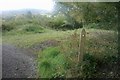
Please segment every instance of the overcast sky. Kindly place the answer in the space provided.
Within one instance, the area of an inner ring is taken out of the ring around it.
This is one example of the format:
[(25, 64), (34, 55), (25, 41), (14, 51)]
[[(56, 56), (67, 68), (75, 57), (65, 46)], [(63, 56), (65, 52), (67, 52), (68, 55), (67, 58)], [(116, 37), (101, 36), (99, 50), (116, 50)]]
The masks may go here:
[(41, 9), (51, 11), (53, 8), (54, 4), (52, 0), (0, 0), (0, 10), (12, 10), (25, 9), (31, 8), (34, 9)]
[[(52, 11), (54, 4), (53, 0), (0, 0), (0, 12), (2, 10), (6, 11), (4, 10), (11, 10), (26, 9), (30, 9), (28, 8), (35, 9), (41, 9), (49, 11)], [(120, 1), (120, 0), (57, 0), (55, 1), (66, 2), (82, 2), (80, 1), (84, 2), (88, 1), (87, 2), (91, 1), (96, 2), (98, 1), (103, 2), (112, 2), (110, 1), (115, 2), (116, 2)]]

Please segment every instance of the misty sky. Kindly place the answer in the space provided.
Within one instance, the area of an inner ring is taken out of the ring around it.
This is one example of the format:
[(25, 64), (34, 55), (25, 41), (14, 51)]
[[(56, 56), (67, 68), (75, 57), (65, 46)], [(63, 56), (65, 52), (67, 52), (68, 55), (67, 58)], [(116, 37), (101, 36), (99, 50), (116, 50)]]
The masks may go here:
[[(6, 11), (7, 10), (11, 10), (26, 9), (40, 9), (50, 11), (52, 11), (54, 4), (53, 0), (0, 0), (0, 12), (2, 10)], [(82, 1), (85, 2), (83, 1), (87, 2), (85, 1), (89, 2), (87, 1), (100, 2), (98, 1), (103, 2), (116, 2), (120, 1), (120, 0), (57, 0), (60, 1), (64, 1), (62, 2), (67, 1), (68, 2), (73, 1), (71, 2), (76, 1), (74, 2), (79, 1), (77, 2)]]
[(50, 11), (52, 11), (54, 4), (55, 3), (51, 0), (0, 0), (0, 10), (5, 10), (3, 11), (8, 10), (12, 10), (25, 9), (31, 9), (29, 8), (34, 9), (40, 9)]

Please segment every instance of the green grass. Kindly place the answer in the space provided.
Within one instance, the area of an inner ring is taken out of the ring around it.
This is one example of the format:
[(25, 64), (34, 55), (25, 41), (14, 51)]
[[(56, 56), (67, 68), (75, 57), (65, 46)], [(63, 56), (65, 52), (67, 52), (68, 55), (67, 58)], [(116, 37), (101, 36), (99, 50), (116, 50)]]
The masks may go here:
[[(42, 33), (30, 33), (32, 32), (25, 33), (22, 32), (21, 34), (18, 30), (13, 31), (15, 30), (5, 33), (3, 33), (2, 40), (3, 43), (8, 43), (16, 45), (20, 47), (22, 47), (26, 48), (30, 47), (35, 44), (40, 43), (45, 40), (54, 39), (58, 40), (63, 39), (63, 40), (71, 34), (74, 33), (74, 30), (62, 31), (57, 31), (48, 29), (44, 29), (44, 32)], [(86, 29), (87, 32), (91, 34), (89, 34), (87, 35), (87, 39), (90, 40), (93, 38), (97, 40), (98, 40), (97, 37), (98, 39), (100, 35), (105, 34), (104, 36), (104, 38), (107, 33), (107, 36), (105, 37), (112, 36), (108, 39), (110, 40), (113, 40), (114, 38), (114, 33), (113, 31), (103, 30), (90, 29)], [(79, 34), (81, 30), (81, 29), (79, 30), (78, 28), (77, 33)], [(108, 35), (111, 34), (113, 35)]]
[[(77, 56), (76, 48), (78, 48), (76, 44), (78, 44), (77, 39), (79, 39), (81, 29), (74, 30), (60, 31), (53, 30), (49, 29), (43, 28), (43, 32), (37, 33), (30, 29), (30, 32), (23, 31), (27, 28), (28, 30), (29, 26), (28, 25), (21, 26), (19, 26), (15, 29), (14, 30), (3, 33), (2, 40), (3, 43), (13, 44), (19, 47), (25, 48), (29, 48), (36, 44), (39, 44), (44, 41), (49, 40), (56, 40), (64, 42), (60, 44), (63, 44), (62, 49), (58, 49), (62, 46), (61, 45), (58, 47), (51, 47), (39, 52), (37, 52), (39, 56), (37, 60), (38, 62), (38, 64), (39, 76), (44, 78), (59, 77), (74, 77), (79, 75), (77, 74), (76, 74), (79, 69), (81, 65), (84, 66), (83, 70), (81, 71), (82, 73), (82, 75), (79, 73), (81, 77), (91, 77), (99, 75), (100, 76), (105, 76), (97, 69), (102, 69), (98, 66), (102, 66), (101, 65), (105, 68), (107, 68), (102, 65), (105, 65), (111, 69), (112, 69), (111, 66), (114, 65), (114, 64), (118, 58), (116, 57), (117, 51), (117, 36), (118, 32), (108, 30), (92, 29), (86, 29), (86, 46), (85, 44), (87, 54), (85, 54), (84, 61), (80, 66), (76, 65), (77, 63), (77, 59), (76, 54)], [(77, 35), (73, 35), (76, 31)], [(36, 28), (35, 31), (37, 30)], [(106, 63), (109, 62), (111, 63)], [(97, 72), (95, 71), (98, 70)], [(108, 72), (110, 71), (109, 69)], [(114, 73), (113, 75), (115, 75)], [(99, 63), (101, 64), (98, 64)], [(107, 66), (108, 65), (110, 66)], [(107, 73), (106, 74), (107, 76)]]
[(102, 55), (106, 54), (111, 55), (113, 55), (119, 52), (117, 52), (118, 40), (118, 35), (117, 37), (118, 33), (113, 31), (107, 30), (91, 30), (89, 34), (87, 36), (87, 40), (86, 44), (87, 46), (86, 51), (89, 53), (91, 53), (99, 57)]
[[(117, 72), (118, 71), (113, 69), (118, 67), (116, 66), (114, 66), (118, 60), (119, 58), (117, 54), (117, 33), (116, 33), (113, 31), (102, 30), (90, 29), (91, 30), (86, 29), (87, 33), (87, 38), (85, 48), (86, 46), (86, 53), (84, 54), (83, 61), (78, 63), (78, 57), (77, 57), (79, 50), (76, 44), (78, 44), (77, 41), (79, 39), (79, 32), (77, 32), (78, 35), (74, 32), (71, 31), (71, 35), (64, 39), (63, 43), (60, 44), (63, 44), (58, 46), (60, 47), (51, 47), (46, 49), (41, 52), (38, 53), (39, 57), (38, 58), (38, 68), (40, 73), (39, 74), (40, 76), (45, 78), (60, 77), (68, 77), (66, 78), (77, 77), (89, 78), (96, 77), (104, 77), (102, 70), (103, 69), (105, 69), (106, 70), (105, 75), (109, 77), (114, 76), (115, 76)], [(114, 73), (111, 75), (108, 74), (110, 73), (107, 73), (112, 71)], [(65, 64), (61, 64), (64, 63), (65, 61)], [(60, 66), (60, 71), (59, 69)], [(115, 68), (112, 68), (113, 67)]]
[(41, 42), (45, 40), (54, 39), (60, 39), (64, 37), (69, 35), (69, 32), (71, 33), (72, 31), (65, 31), (67, 32), (62, 31), (58, 31), (46, 29), (45, 32), (41, 33), (34, 33), (20, 34), (16, 32), (17, 33), (13, 32), (12, 35), (9, 31), (5, 36), (4, 34), (2, 40), (3, 38), (3, 43), (10, 43), (18, 46), (21, 47), (27, 48), (32, 46), (33, 45)]
[(66, 62), (64, 55), (60, 53), (59, 48), (57, 47), (50, 47), (46, 49), (41, 53), (42, 52), (37, 53), (39, 54), (38, 61), (37, 59), (38, 63), (39, 76), (41, 76), (41, 78), (46, 78), (59, 77), (63, 77), (65, 74), (66, 69), (65, 71), (66, 67), (68, 66), (65, 64)]
[[(34, 18), (31, 20), (23, 16), (19, 18), (19, 16), (18, 15), (18, 19), (14, 20), (14, 18), (9, 20), (3, 21), (5, 28), (2, 28), (6, 31), (3, 31), (3, 35), (0, 31), (0, 44), (4, 43), (7, 44), (11, 44), (15, 45), (19, 47), (26, 48), (33, 48), (34, 45), (39, 44), (47, 40), (57, 40), (61, 42), (61, 43), (59, 46), (55, 47), (51, 47), (47, 48), (42, 51), (38, 52), (36, 51), (38, 55), (37, 62), (38, 60), (38, 65), (37, 65), (39, 72), (39, 74), (38, 75), (43, 78), (60, 77), (74, 77), (78, 76), (87, 77), (100, 77), (109, 76), (109, 72), (113, 72), (112, 76), (115, 76), (116, 71), (114, 71), (114, 67), (115, 69), (117, 68), (116, 63), (117, 62), (119, 57), (117, 55), (117, 38), (118, 33), (117, 31), (107, 30), (101, 30), (100, 28), (106, 29), (104, 28), (109, 27), (102, 24), (98, 25), (93, 23), (85, 26), (86, 28), (86, 39), (85, 49), (86, 53), (84, 54), (83, 63), (78, 64), (78, 58), (77, 56), (79, 51), (78, 48), (79, 41), (78, 41), (80, 37), (80, 33), (82, 29), (70, 30), (63, 31), (57, 30), (59, 31), (49, 29), (50, 25), (46, 23), (47, 22), (43, 19), (49, 19), (44, 17), (43, 18), (39, 17)], [(104, 73), (101, 71), (105, 70), (106, 69), (105, 75), (101, 74)], [(73, 34), (75, 33), (76, 30), (77, 35)], [(81, 69), (81, 66), (83, 66), (83, 69)], [(44, 26), (41, 25), (44, 24)], [(47, 24), (48, 26), (48, 27), (46, 26)], [(54, 26), (57, 27), (59, 26)], [(91, 29), (94, 28), (96, 29)], [(101, 67), (102, 65), (102, 69)]]
[(8, 25), (8, 27), (7, 25), (5, 29), (4, 27), (6, 26), (3, 26), (3, 30), (4, 29), (3, 31), (2, 29), (3, 35), (17, 35), (26, 34), (30, 34), (31, 33), (32, 34), (37, 33), (41, 33), (45, 32), (45, 29), (41, 26), (37, 24), (31, 24), (33, 23), (29, 24), (23, 24), (15, 26), (11, 26), (14, 28), (9, 31), (9, 29), (8, 31), (9, 27), (12, 27)]

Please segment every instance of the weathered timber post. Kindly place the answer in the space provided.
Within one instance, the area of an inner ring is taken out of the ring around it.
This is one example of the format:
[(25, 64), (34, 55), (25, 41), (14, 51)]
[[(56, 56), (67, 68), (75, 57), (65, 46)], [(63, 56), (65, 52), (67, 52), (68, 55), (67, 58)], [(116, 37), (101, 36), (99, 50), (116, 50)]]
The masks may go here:
[(78, 56), (78, 62), (84, 61), (83, 60), (83, 55), (85, 52), (85, 48), (86, 36), (86, 32), (84, 28), (83, 28), (81, 32), (80, 38), (80, 42), (79, 49), (80, 50)]

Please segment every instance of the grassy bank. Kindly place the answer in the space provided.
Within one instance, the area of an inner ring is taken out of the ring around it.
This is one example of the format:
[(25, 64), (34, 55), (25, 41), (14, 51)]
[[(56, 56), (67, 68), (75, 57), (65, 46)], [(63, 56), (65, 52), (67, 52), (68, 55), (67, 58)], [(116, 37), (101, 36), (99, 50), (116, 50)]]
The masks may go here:
[(83, 58), (83, 62), (78, 62), (78, 55), (79, 51), (78, 47), (79, 41), (79, 32), (74, 32), (65, 38), (64, 39), (59, 46), (55, 47), (50, 47), (42, 51), (38, 52), (38, 64), (39, 76), (43, 78), (49, 77), (50, 78), (55, 78), (59, 77), (65, 78), (82, 77), (84, 78), (103, 77), (105, 78), (110, 77), (110, 78), (117, 77), (120, 75), (118, 69), (119, 69), (118, 65), (119, 66), (117, 62), (118, 62), (119, 58), (120, 58), (117, 53), (117, 33), (113, 31), (102, 30), (90, 29), (85, 31), (87, 31), (86, 39), (87, 38), (85, 47), (86, 47), (85, 52)]
[[(86, 41), (85, 50), (86, 50), (84, 55), (83, 62), (78, 63), (77, 58), (79, 51), (78, 47), (80, 36), (81, 29), (71, 30), (63, 31), (59, 31), (43, 28), (43, 32), (37, 32), (31, 29), (27, 31), (23, 32), (24, 29), (21, 30), (19, 29), (14, 30), (3, 33), (2, 40), (3, 43), (13, 44), (19, 47), (26, 48), (32, 48), (33, 45), (37, 45), (40, 44), (45, 41), (52, 40), (60, 41), (60, 43), (58, 46), (54, 47), (49, 47), (42, 50), (44, 51), (41, 51), (41, 49), (36, 52), (38, 55), (38, 60), (37, 58), (38, 65), (39, 77), (47, 78), (60, 77), (68, 78), (75, 77), (85, 77), (83, 78), (90, 77), (118, 77), (120, 74), (119, 75), (118, 70), (119, 72), (117, 62), (119, 58), (117, 50), (117, 32), (108, 30), (92, 29), (86, 29)], [(81, 68), (82, 66), (82, 70)]]
[(46, 29), (45, 32), (41, 33), (31, 33), (23, 34), (25, 33), (19, 34), (21, 33), (17, 34), (17, 32), (13, 32), (15, 33), (11, 32), (7, 33), (4, 35), (3, 34), (3, 38), (1, 39), (3, 39), (3, 43), (7, 43), (14, 44), (20, 47), (24, 47), (25, 48), (30, 47), (34, 44), (40, 43), (45, 40), (54, 39), (58, 39), (58, 40), (65, 37), (66, 36), (73, 32), (74, 31), (60, 31), (50, 30)]

